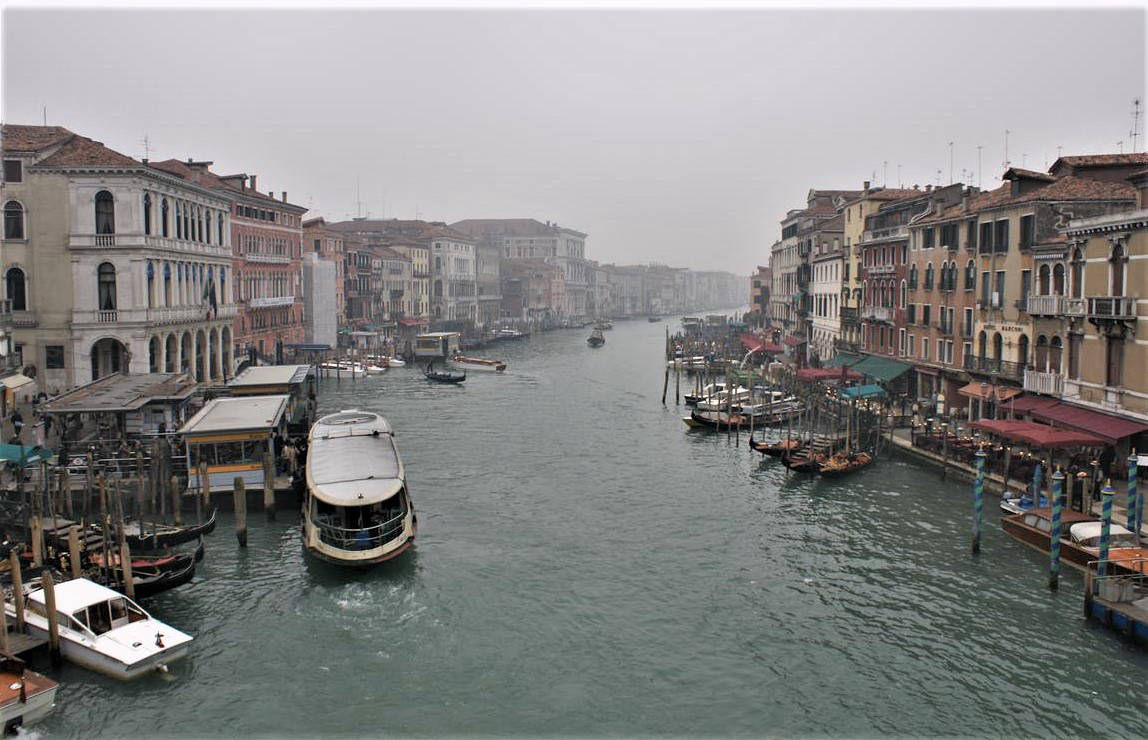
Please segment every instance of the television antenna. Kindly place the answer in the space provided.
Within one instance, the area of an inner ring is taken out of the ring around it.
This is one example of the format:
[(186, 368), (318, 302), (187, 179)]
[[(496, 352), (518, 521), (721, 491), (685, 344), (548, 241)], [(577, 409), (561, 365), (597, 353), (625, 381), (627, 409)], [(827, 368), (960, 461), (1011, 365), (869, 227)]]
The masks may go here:
[(1132, 126), (1129, 135), (1131, 143), (1131, 150), (1133, 153), (1137, 151), (1137, 140), (1139, 136), (1140, 98), (1133, 99)]

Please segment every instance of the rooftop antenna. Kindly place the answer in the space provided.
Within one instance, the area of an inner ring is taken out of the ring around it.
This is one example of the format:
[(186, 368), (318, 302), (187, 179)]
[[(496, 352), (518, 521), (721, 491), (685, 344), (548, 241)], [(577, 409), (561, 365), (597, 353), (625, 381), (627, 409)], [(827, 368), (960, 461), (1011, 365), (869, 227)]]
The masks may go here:
[(1057, 158), (1059, 159), (1061, 158), (1061, 154), (1062, 146), (1058, 144), (1057, 149)]
[(1003, 169), (1006, 170), (1009, 168), (1010, 164), (1008, 157), (1008, 138), (1011, 131), (1005, 128), (1004, 135), (1004, 154)]
[(46, 127), (47, 125), (46, 110), (46, 106), (45, 104), (42, 108), (43, 125)]
[(1123, 154), (1123, 140), (1119, 140), (1121, 141), (1116, 142), (1121, 154)]
[(937, 184), (938, 188), (941, 184), (942, 178), (942, 171), (939, 167), (936, 172), (937, 174)]
[(1026, 153), (1022, 153), (1022, 168), (1026, 167), (1026, 163), (1027, 155)]
[(142, 141), (144, 149), (144, 153), (143, 162), (146, 163), (149, 161), (150, 155), (150, 144), (149, 137), (146, 133)]
[(902, 165), (898, 163), (897, 168), (898, 188), (901, 189), (903, 188), (903, 182), (901, 176), (901, 169)]
[(948, 142), (950, 157), (950, 186), (954, 181), (953, 176), (954, 160), (954, 141)]
[(978, 188), (982, 188), (982, 153), (983, 145), (977, 145), (978, 159), (977, 176), (978, 182)]
[(1131, 143), (1131, 150), (1134, 154), (1137, 150), (1137, 140), (1139, 136), (1140, 98), (1135, 98), (1133, 102), (1132, 123), (1132, 127), (1129, 135)]
[(882, 188), (887, 187), (887, 174), (888, 164), (887, 160), (883, 160), (883, 179)]
[(362, 209), (360, 182), (359, 176), (357, 174), (356, 179), (356, 194), (357, 204), (356, 217), (361, 219), (362, 215), (361, 211)]

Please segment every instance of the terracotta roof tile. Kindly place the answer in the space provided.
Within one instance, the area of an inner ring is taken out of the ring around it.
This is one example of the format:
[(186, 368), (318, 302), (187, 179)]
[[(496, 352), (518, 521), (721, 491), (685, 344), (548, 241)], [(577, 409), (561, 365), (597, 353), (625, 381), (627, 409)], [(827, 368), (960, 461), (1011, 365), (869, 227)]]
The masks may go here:
[(1051, 182), (1055, 181), (1056, 177), (1046, 173), (1013, 167), (1008, 169), (1001, 178), (1004, 180), (1010, 180), (1014, 177), (1020, 177)]
[(1139, 164), (1148, 165), (1148, 152), (1131, 153), (1083, 155), (1064, 156), (1059, 158), (1049, 170), (1055, 169), (1061, 163), (1074, 167), (1095, 167), (1119, 165), (1132, 165)]
[(4, 124), (0, 133), (2, 147), (4, 151), (15, 152), (34, 152), (63, 142), (76, 135), (66, 128), (55, 126), (43, 126)]
[(35, 167), (76, 167), (99, 166), (124, 167), (143, 167), (142, 163), (132, 158), (115, 151), (94, 140), (78, 135), (74, 135), (54, 153), (37, 163)]
[(1074, 176), (1064, 176), (1024, 194), (1012, 196), (1011, 183), (1007, 183), (993, 190), (972, 197), (967, 212), (960, 202), (945, 209), (941, 214), (922, 219), (915, 224), (926, 224), (973, 216), (980, 211), (1038, 201), (1090, 201), (1135, 200), (1137, 190), (1127, 183), (1103, 181)]

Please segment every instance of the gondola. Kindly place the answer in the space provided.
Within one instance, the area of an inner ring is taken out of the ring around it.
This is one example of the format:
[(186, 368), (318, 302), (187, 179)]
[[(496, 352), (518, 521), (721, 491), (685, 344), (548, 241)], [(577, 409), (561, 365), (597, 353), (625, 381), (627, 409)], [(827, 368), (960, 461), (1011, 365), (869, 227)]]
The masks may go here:
[(148, 534), (146, 524), (144, 534), (125, 534), (125, 540), (134, 552), (153, 551), (191, 541), (210, 533), (215, 529), (217, 510), (213, 508), (211, 514), (207, 520), (198, 524), (181, 527), (159, 524), (155, 526), (155, 531)]
[[(196, 566), (194, 557), (186, 555), (181, 558), (182, 567), (177, 569), (170, 569), (142, 568), (136, 571), (133, 565), (132, 578), (135, 598), (141, 598), (151, 596), (190, 582), (194, 576)], [(122, 584), (122, 574), (118, 569), (110, 574), (110, 579), (105, 585), (118, 591), (127, 593)]]
[(862, 452), (847, 456), (835, 456), (821, 465), (820, 472), (821, 477), (831, 478), (842, 477), (868, 466), (874, 462), (874, 458), (867, 453)]
[[(183, 570), (190, 563), (202, 561), (204, 550), (203, 541), (201, 537), (198, 545), (193, 554), (179, 553), (171, 553), (160, 555), (141, 555), (132, 553), (132, 566), (133, 572), (146, 570), (160, 572)], [(90, 550), (85, 559), (86, 565), (103, 569), (106, 565), (102, 549)], [(118, 571), (121, 561), (118, 553), (113, 552), (113, 556), (110, 560), (110, 566)]]
[(781, 458), (783, 465), (794, 472), (803, 473), (817, 473), (824, 462), (823, 456), (817, 455), (797, 454), (799, 455), (783, 455)]
[(759, 442), (751, 438), (748, 445), (754, 450), (760, 453), (774, 457), (780, 457), (788, 451), (792, 454), (796, 454), (800, 449), (802, 445), (801, 441), (796, 439), (781, 440), (774, 443)]
[(684, 417), (683, 421), (690, 427), (702, 427), (719, 430), (731, 429), (735, 427), (749, 427), (748, 418), (738, 414), (731, 414), (720, 411), (700, 411), (694, 410), (689, 417)]

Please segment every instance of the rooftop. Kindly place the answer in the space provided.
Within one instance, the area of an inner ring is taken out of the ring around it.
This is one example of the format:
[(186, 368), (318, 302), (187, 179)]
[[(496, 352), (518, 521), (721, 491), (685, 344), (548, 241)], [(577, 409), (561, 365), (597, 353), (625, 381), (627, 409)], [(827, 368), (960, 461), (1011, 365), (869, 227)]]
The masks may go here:
[(224, 432), (263, 430), (269, 430), (277, 426), (282, 418), (288, 401), (288, 395), (279, 394), (263, 396), (246, 396), (214, 399), (192, 417), (178, 432), (183, 435), (200, 435)]
[(174, 373), (166, 374), (109, 375), (48, 400), (42, 410), (47, 413), (112, 412), (137, 410), (148, 403), (157, 401), (186, 400), (196, 391), (197, 384), (190, 375)]
[(76, 135), (68, 129), (57, 126), (43, 126), (8, 124), (4, 124), (0, 133), (2, 149), (6, 152), (35, 152), (61, 143)]
[(303, 382), (312, 371), (312, 365), (298, 365), (264, 366), (251, 366), (244, 370), (236, 377), (228, 383), (228, 387), (242, 387), (272, 385), (297, 384)]

